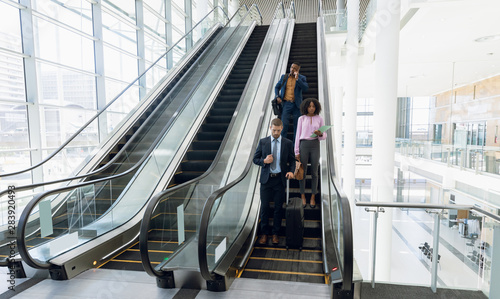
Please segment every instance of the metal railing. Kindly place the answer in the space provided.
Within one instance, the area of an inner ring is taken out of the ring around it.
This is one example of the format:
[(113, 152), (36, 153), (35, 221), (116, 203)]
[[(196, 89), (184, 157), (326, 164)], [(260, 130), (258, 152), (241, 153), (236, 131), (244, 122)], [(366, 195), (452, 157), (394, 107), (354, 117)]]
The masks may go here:
[[(432, 262), (431, 270), (431, 282), (430, 286), (433, 292), (436, 293), (438, 282), (438, 264), (441, 259), (439, 246), (440, 242), (440, 228), (443, 212), (453, 210), (470, 211), (487, 218), (488, 220), (483, 219), (482, 224), (484, 230), (486, 223), (493, 221), (493, 225), (500, 228), (500, 216), (473, 205), (438, 204), (416, 203), (384, 202), (369, 202), (355, 201), (356, 206), (366, 207), (364, 211), (374, 213), (371, 224), (372, 228), (371, 261), (372, 259), (371, 270), (371, 284), (373, 289), (375, 286), (376, 258), (377, 254), (376, 250), (377, 242), (377, 226), (379, 213), (385, 213), (387, 208), (412, 209), (424, 210), (428, 213), (434, 215), (434, 227), (432, 231), (433, 240), (432, 245), (426, 242), (417, 248), (422, 251), (422, 255), (426, 257)], [(479, 269), (478, 274), (483, 276), (482, 280), (486, 280), (484, 269), (492, 262), (485, 259), (492, 259), (484, 255), (481, 260), (476, 260)], [(486, 245), (483, 240), (482, 250), (485, 250), (485, 247), (492, 247), (494, 243)], [(462, 223), (460, 219), (449, 220), (459, 224)], [(475, 242), (472, 241), (465, 246), (474, 246)], [(391, 265), (384, 264), (380, 267), (391, 267)], [(463, 264), (467, 264), (468, 260), (463, 260)], [(477, 257), (472, 255), (471, 260)], [(463, 287), (461, 284), (454, 287)], [(468, 256), (465, 252), (464, 256)]]

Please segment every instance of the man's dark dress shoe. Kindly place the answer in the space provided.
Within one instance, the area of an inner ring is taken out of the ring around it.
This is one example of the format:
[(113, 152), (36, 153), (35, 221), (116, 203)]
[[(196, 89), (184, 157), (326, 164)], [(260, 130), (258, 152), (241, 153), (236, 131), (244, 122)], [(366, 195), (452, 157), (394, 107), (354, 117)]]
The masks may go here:
[(272, 238), (272, 243), (276, 245), (277, 244), (279, 243), (279, 239), (278, 235), (273, 235)]
[(262, 235), (259, 239), (258, 243), (261, 244), (266, 244), (267, 242), (267, 235)]

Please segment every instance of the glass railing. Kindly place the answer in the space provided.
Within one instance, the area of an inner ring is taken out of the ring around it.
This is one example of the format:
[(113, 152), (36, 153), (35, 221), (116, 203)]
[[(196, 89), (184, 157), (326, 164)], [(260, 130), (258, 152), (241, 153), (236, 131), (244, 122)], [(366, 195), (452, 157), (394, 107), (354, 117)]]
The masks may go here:
[[(85, 177), (94, 176), (91, 178), (101, 177), (126, 171), (141, 159), (148, 150), (152, 140), (156, 138), (158, 133), (158, 129), (149, 134), (153, 136), (148, 139), (145, 135), (148, 126), (150, 128), (155, 126), (159, 128), (166, 126), (169, 120), (175, 113), (177, 107), (171, 106), (174, 96), (174, 92), (166, 96), (161, 96), (162, 102), (151, 107), (148, 112), (152, 117), (145, 121), (143, 116), (140, 121), (142, 123), (134, 127), (135, 132), (130, 138), (128, 143), (121, 148), (107, 164), (93, 171), (86, 174), (74, 177), (69, 176), (65, 179), (36, 184), (22, 186), (12, 185), (11, 190), (7, 189), (0, 192), (0, 222), (0, 228), (2, 232), (8, 229), (9, 218), (8, 211), (10, 201), (15, 200), (16, 212), (16, 225), (19, 216), (23, 211), (27, 203), (31, 201), (36, 194), (44, 189), (48, 189), (61, 186), (63, 182), (76, 181)], [(97, 193), (109, 193), (106, 198), (108, 208), (116, 200), (120, 193), (118, 192), (117, 187), (123, 185), (127, 178), (120, 178), (118, 182), (115, 180), (106, 184), (100, 182), (98, 187), (96, 186)], [(213, 16), (215, 9), (197, 24), (205, 29), (209, 28), (216, 19)], [(66, 150), (63, 149), (51, 159), (47, 160), (45, 164), (37, 168), (39, 169), (57, 161), (61, 167), (65, 162), (58, 159), (58, 155), (64, 155)], [(5, 255), (2, 251), (10, 251), (7, 247), (2, 245), (8, 244), (9, 240), (5, 238), (0, 238), (0, 255)], [(147, 77), (149, 73), (154, 71), (154, 64), (142, 75)], [(29, 175), (29, 173), (14, 175), (12, 178)], [(119, 103), (123, 98), (119, 97), (115, 98), (114, 103)], [(182, 89), (181, 82), (174, 87), (178, 90)], [(192, 32), (190, 32), (178, 42), (182, 42)], [(104, 114), (97, 115), (95, 121)], [(101, 213), (106, 210), (101, 206)], [(80, 139), (76, 134), (74, 140)], [(134, 82), (128, 86), (132, 88)], [(162, 124), (158, 124), (158, 120), (162, 121)], [(67, 149), (71, 145), (65, 145)], [(103, 203), (102, 198), (98, 202)], [(196, 42), (202, 41), (197, 38)], [(102, 112), (108, 111), (105, 108)], [(87, 129), (83, 128), (82, 133)], [(155, 63), (160, 63), (160, 59)], [(55, 202), (53, 206), (58, 206)], [(127, 88), (123, 93), (126, 94)], [(111, 190), (106, 191), (107, 187)], [(99, 215), (93, 215), (94, 218)]]
[[(490, 289), (493, 283), (492, 278), (493, 270), (500, 266), (496, 259), (497, 247), (500, 241), (500, 216), (474, 206), (460, 205), (445, 205), (409, 203), (381, 202), (355, 202), (358, 207), (365, 207), (365, 211), (371, 214), (371, 231), (366, 226), (357, 233), (367, 235), (366, 240), (371, 240), (369, 256), (372, 265), (361, 263), (361, 272), (370, 273), (372, 287), (376, 289), (376, 283), (388, 283), (408, 285), (429, 286), (435, 293), (437, 288), (472, 290), (480, 291), (491, 298)], [(390, 231), (376, 230), (379, 217), (389, 217), (388, 221), (392, 224)], [(396, 241), (401, 250), (393, 251), (391, 245)], [(380, 273), (377, 268), (383, 269)], [(378, 263), (384, 261), (383, 265)]]
[(281, 2), (279, 2), (276, 7), (275, 12), (273, 16), (273, 19), (281, 19), (286, 17), (286, 15), (283, 3)]
[[(278, 60), (282, 41), (284, 37), (283, 26), (271, 25), (265, 39), (256, 62), (232, 120), (216, 157), (207, 172), (198, 178), (157, 194), (150, 202), (141, 226), (140, 241), (141, 258), (143, 266), (150, 275), (161, 277), (169, 269), (200, 269), (198, 260), (194, 258), (198, 253), (197, 233), (200, 229), (200, 215), (206, 210), (207, 200), (213, 192), (245, 171), (246, 162), (240, 157), (248, 157), (252, 148), (252, 141), (258, 129), (254, 123), (261, 124), (264, 108), (268, 107), (266, 100), (271, 90), (275, 72), (273, 66)], [(245, 196), (250, 194), (246, 192), (240, 194), (231, 201), (231, 208), (221, 221), (234, 220), (239, 217), (239, 209), (251, 207), (251, 201), (245, 201)], [(229, 245), (236, 235), (232, 234), (226, 234), (229, 238), (224, 243)], [(243, 21), (250, 22), (253, 14), (249, 13)], [(165, 254), (158, 254), (157, 248), (164, 248)], [(225, 254), (223, 247), (219, 247), (218, 254)], [(257, 9), (256, 5), (252, 5), (250, 11)], [(228, 225), (228, 229), (232, 231), (233, 227)], [(209, 231), (215, 233), (215, 227)], [(266, 88), (262, 88), (263, 84), (267, 84)]]
[[(10, 185), (20, 186), (19, 182), (27, 183), (43, 181), (42, 177), (46, 177), (51, 180), (73, 176), (81, 170), (89, 161), (91, 157), (90, 153), (94, 154), (108, 142), (103, 142), (99, 144), (99, 140), (110, 140), (113, 135), (117, 134), (130, 116), (135, 115), (142, 106), (143, 102), (139, 103), (141, 99), (140, 94), (149, 97), (165, 79), (168, 74), (175, 70), (177, 65), (184, 62), (182, 55), (175, 55), (172, 68), (167, 69), (167, 55), (175, 49), (177, 54), (188, 52), (183, 46), (188, 39), (194, 44), (200, 41), (215, 23), (226, 24), (228, 19), (222, 8), (216, 7), (190, 31), (161, 56), (114, 98), (106, 100), (107, 105), (94, 115), (85, 115), (86, 123), (74, 131), (66, 131), (67, 140), (61, 146), (53, 151), (47, 149), (43, 153), (43, 161), (25, 169), (13, 169), (3, 166), (0, 175), (0, 190), (6, 190)], [(5, 165), (9, 165), (9, 158), (5, 158)], [(16, 159), (15, 154), (11, 158)]]
[(339, 9), (335, 10), (324, 10), (325, 31), (328, 33), (342, 31), (346, 31), (347, 29), (347, 13), (346, 9)]
[(408, 139), (396, 139), (396, 151), (405, 156), (409, 156), (415, 158), (422, 158), (440, 162), (459, 167), (462, 169), (470, 169), (479, 172), (495, 174), (500, 174), (500, 152), (497, 147), (489, 146), (472, 145), (458, 146), (450, 144), (437, 144), (430, 141), (419, 141)]
[[(337, 169), (340, 167), (337, 163), (337, 159), (335, 155), (335, 142), (341, 142), (334, 139), (334, 135), (331, 130), (325, 141), (320, 143), (321, 187), (322, 216), (323, 230), (323, 258), (325, 274), (329, 275), (331, 283), (338, 294), (353, 294), (353, 243), (352, 222), (349, 201), (346, 195), (342, 191)], [(332, 108), (330, 102), (328, 83), (328, 69), (326, 41), (325, 42), (326, 27), (328, 24), (327, 19), (319, 16), (318, 21), (318, 69), (318, 99), (323, 105), (323, 117), (326, 124), (333, 124), (333, 115), (331, 115)]]
[[(148, 126), (148, 134), (144, 134), (146, 141), (141, 140), (140, 144), (153, 144), (148, 150), (133, 150), (123, 156), (130, 160), (121, 161), (114, 166), (119, 174), (86, 182), (73, 186), (61, 188), (39, 194), (26, 208), (20, 218), (17, 240), (21, 256), (31, 267), (44, 268), (49, 267), (51, 258), (96, 238), (127, 222), (140, 211), (156, 189), (162, 187), (157, 184), (166, 184), (172, 174), (180, 155), (187, 147), (190, 139), (211, 104), (208, 100), (211, 94), (217, 91), (218, 81), (229, 66), (229, 62), (241, 45), (241, 40), (249, 28), (242, 26), (235, 27), (233, 18), (217, 40), (212, 43), (210, 51), (197, 62), (183, 78), (180, 90), (168, 93), (172, 98), (171, 102), (179, 104), (174, 106), (182, 108), (176, 110), (166, 109), (168, 116), (160, 115), (156, 120), (166, 119), (169, 123), (158, 125), (154, 122)], [(43, 233), (44, 221), (52, 224), (52, 230)], [(111, 207), (97, 208), (97, 203), (112, 202)], [(30, 242), (37, 242), (37, 247), (28, 249)], [(136, 164), (132, 160), (138, 155), (142, 157)], [(110, 197), (116, 195), (116, 199)]]

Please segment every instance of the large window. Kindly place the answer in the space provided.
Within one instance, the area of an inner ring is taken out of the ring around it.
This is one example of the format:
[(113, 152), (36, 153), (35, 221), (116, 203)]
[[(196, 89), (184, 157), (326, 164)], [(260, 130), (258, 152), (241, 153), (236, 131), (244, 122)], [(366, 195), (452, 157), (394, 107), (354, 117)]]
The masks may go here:
[[(117, 96), (133, 80), (171, 47), (167, 40), (175, 42), (185, 34), (187, 20), (191, 20), (191, 16), (187, 15), (184, 0), (103, 0), (99, 2), (80, 0), (57, 1), (53, 0), (31, 0), (31, 9), (14, 0), (5, 0), (0, 3), (0, 173), (6, 173), (23, 169), (49, 155), (63, 143), (99, 110)], [(68, 173), (99, 143), (103, 133), (98, 128), (114, 129), (126, 115), (142, 99), (138, 82), (122, 95), (123, 100), (110, 108), (106, 116), (106, 127), (98, 126), (97, 121), (90, 124), (53, 163), (44, 168), (43, 173), (53, 178), (64, 177), (64, 172)], [(152, 71), (145, 83), (149, 89), (168, 72), (166, 57)], [(178, 59), (186, 52), (186, 43), (181, 43), (173, 56)], [(27, 175), (17, 184), (28, 183), (34, 179)], [(206, 13), (197, 11), (196, 19), (200, 19)], [(142, 11), (142, 19), (138, 18), (137, 11)], [(201, 1), (186, 1), (195, 5)], [(73, 163), (68, 167), (59, 167), (69, 163)], [(2, 186), (9, 181), (1, 180)]]
[(371, 147), (373, 140), (373, 104), (374, 100), (371, 98), (364, 99), (358, 99), (357, 105), (357, 147)]
[(407, 97), (400, 97), (398, 100), (397, 126), (396, 137), (399, 138), (425, 141), (430, 139), (431, 137), (429, 133), (430, 128), (429, 121), (431, 98), (427, 97), (415, 97), (411, 98)]

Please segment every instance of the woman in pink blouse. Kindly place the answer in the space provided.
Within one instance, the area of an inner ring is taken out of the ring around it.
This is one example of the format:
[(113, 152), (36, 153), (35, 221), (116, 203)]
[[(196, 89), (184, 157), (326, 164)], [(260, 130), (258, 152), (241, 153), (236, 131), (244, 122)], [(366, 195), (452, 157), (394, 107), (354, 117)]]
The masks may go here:
[[(318, 129), (324, 125), (324, 120), (319, 114), (321, 110), (321, 105), (317, 99), (313, 98), (308, 98), (303, 101), (300, 108), (302, 116), (298, 120), (295, 142), (295, 153), (297, 160), (300, 160), (304, 167), (304, 174), (307, 173), (307, 166), (309, 162), (311, 164), (312, 186), (312, 192), (310, 200), (310, 208), (316, 208), (315, 196), (317, 192), (320, 154), (319, 140), (325, 140), (327, 135), (318, 130)], [(304, 180), (299, 181), (300, 187), (300, 192), (304, 209), (307, 203), (305, 195), (305, 174), (304, 176)], [(317, 137), (311, 137), (312, 134), (316, 134)]]

